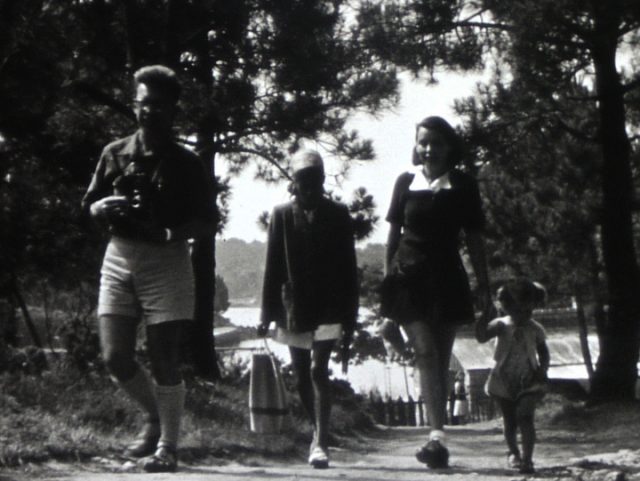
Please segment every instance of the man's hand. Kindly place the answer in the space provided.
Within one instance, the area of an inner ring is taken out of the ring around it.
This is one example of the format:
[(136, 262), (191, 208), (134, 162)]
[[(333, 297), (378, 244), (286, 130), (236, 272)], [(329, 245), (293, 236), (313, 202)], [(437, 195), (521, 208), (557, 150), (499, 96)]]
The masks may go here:
[(91, 204), (90, 209), (90, 214), (95, 218), (103, 218), (109, 221), (116, 221), (124, 218), (128, 216), (130, 204), (126, 196), (111, 195), (103, 198)]

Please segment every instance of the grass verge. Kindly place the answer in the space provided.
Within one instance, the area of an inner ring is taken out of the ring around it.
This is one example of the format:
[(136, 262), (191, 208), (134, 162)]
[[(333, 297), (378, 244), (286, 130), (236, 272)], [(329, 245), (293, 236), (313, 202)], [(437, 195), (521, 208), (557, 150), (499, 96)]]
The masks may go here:
[[(118, 457), (125, 445), (133, 439), (141, 426), (142, 420), (139, 412), (133, 404), (111, 381), (106, 373), (98, 371), (80, 372), (53, 362), (50, 369), (39, 374), (9, 373), (0, 374), (0, 467), (15, 467), (30, 463), (40, 463), (52, 460), (64, 462), (88, 461), (95, 457)], [(233, 460), (250, 464), (260, 458), (301, 459), (306, 457), (312, 429), (304, 416), (296, 394), (291, 393), (291, 414), (282, 433), (275, 435), (263, 435), (250, 432), (248, 405), (248, 373), (213, 384), (197, 380), (187, 372), (186, 377), (188, 391), (183, 422), (180, 455), (183, 462), (196, 462), (202, 459), (217, 459), (221, 463)], [(332, 413), (332, 444), (356, 447), (359, 432), (374, 428), (371, 419), (362, 409), (362, 405), (346, 383), (336, 382), (334, 392), (335, 403)], [(293, 386), (289, 378), (287, 385)]]

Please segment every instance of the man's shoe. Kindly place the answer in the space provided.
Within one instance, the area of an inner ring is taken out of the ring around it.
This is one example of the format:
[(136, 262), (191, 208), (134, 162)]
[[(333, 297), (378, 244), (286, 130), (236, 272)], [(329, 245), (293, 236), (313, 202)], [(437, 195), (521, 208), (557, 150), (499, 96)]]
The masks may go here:
[(427, 442), (428, 443), (418, 450), (415, 455), (418, 461), (427, 465), (431, 469), (436, 469), (447, 468), (448, 466), (449, 453), (447, 448), (441, 444), (438, 440), (434, 439)]
[(155, 421), (151, 421), (146, 423), (140, 435), (125, 449), (124, 454), (125, 457), (134, 458), (139, 458), (152, 455), (155, 452), (161, 433), (159, 422)]
[(328, 453), (321, 447), (317, 446), (312, 449), (308, 462), (311, 466), (316, 469), (325, 469), (329, 467), (329, 460)]
[(175, 472), (177, 468), (177, 454), (175, 449), (165, 446), (160, 446), (153, 455), (147, 457), (142, 459), (141, 463), (143, 470), (150, 473), (171, 472)]

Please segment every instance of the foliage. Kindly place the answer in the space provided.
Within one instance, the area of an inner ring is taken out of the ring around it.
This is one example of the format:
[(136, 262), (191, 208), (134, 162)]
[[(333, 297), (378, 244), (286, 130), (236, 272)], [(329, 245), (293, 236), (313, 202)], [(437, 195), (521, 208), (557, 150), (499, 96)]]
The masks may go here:
[(66, 352), (65, 358), (66, 362), (83, 372), (90, 370), (102, 369), (103, 365), (100, 356), (100, 346), (98, 334), (95, 328), (95, 320), (91, 319), (75, 317), (66, 322), (60, 327), (59, 334), (61, 338), (62, 344)]
[[(116, 2), (100, 0), (57, 2), (4, 0), (0, 2), (0, 102), (4, 106), (0, 118), (0, 244), (0, 285), (12, 274), (27, 288), (26, 275), (38, 275), (56, 285), (72, 288), (80, 281), (95, 282), (103, 238), (92, 232), (78, 204), (101, 149), (106, 143), (133, 130), (134, 124), (130, 104), (132, 71), (147, 63), (166, 63), (177, 71), (185, 89), (175, 133), (188, 145), (197, 149), (215, 174), (215, 161), (226, 161), (233, 175), (251, 163), (257, 165), (258, 177), (270, 183), (287, 179), (289, 153), (305, 142), (315, 143), (326, 153), (345, 159), (373, 159), (372, 143), (345, 129), (347, 119), (353, 112), (376, 112), (392, 106), (397, 99), (397, 82), (394, 68), (384, 61), (373, 63), (359, 45), (360, 33), (353, 24), (348, 2), (313, 0), (280, 3), (267, 0), (220, 1), (214, 0), (183, 1), (179, 0)], [(223, 220), (228, 214), (225, 201), (229, 194), (227, 179), (219, 179), (217, 193)], [(364, 211), (372, 204), (363, 194)]]
[[(0, 467), (13, 467), (27, 463), (53, 460), (79, 462), (96, 456), (113, 461), (114, 468), (121, 466), (120, 452), (125, 444), (136, 435), (143, 421), (136, 406), (117, 388), (104, 371), (86, 373), (66, 364), (52, 363), (51, 368), (38, 375), (21, 372), (0, 373), (0, 455)], [(269, 443), (264, 443), (264, 436), (249, 433), (249, 413), (247, 408), (248, 378), (240, 375), (228, 377), (215, 384), (199, 382), (186, 367), (187, 393), (180, 454), (182, 461), (191, 462), (211, 456), (226, 460), (262, 456), (278, 459), (306, 458), (310, 433), (301, 417), (294, 418), (283, 434), (269, 436)], [(360, 399), (344, 385), (336, 390), (336, 414), (343, 425), (336, 424), (336, 435), (358, 432), (371, 427), (371, 421), (360, 408)], [(228, 374), (235, 369), (224, 369)], [(291, 399), (298, 397), (292, 391)]]
[(229, 291), (223, 277), (216, 275), (215, 291), (214, 304), (214, 309), (215, 313), (220, 314), (226, 311), (230, 307), (229, 296)]
[[(489, 163), (487, 187), (501, 186), (493, 199), (496, 234), (513, 236), (515, 240), (498, 239), (501, 260), (515, 261), (513, 254), (517, 250), (518, 265), (539, 273), (535, 262), (542, 260), (548, 264), (544, 277), (554, 280), (569, 268), (569, 286), (582, 276), (575, 260), (596, 249), (585, 244), (597, 236), (609, 295), (608, 321), (599, 332), (602, 348), (592, 393), (595, 398), (631, 398), (637, 376), (640, 272), (634, 249), (632, 226), (633, 190), (629, 133), (638, 129), (634, 103), (640, 84), (637, 47), (640, 36), (640, 11), (636, 1), (622, 0), (607, 3), (545, 0), (541, 1), (482, 1), (400, 0), (392, 2), (365, 2), (359, 17), (367, 43), (379, 56), (417, 74), (425, 71), (432, 78), (437, 67), (466, 70), (488, 64), (495, 72), (491, 84), (480, 88), (478, 106), (466, 106), (472, 138), (478, 141), (477, 162)], [(593, 171), (598, 173), (574, 190), (559, 182), (571, 172), (582, 178)], [(623, 71), (616, 66), (619, 51), (628, 54), (630, 70)], [(470, 156), (464, 166), (474, 171), (479, 167)], [(555, 245), (546, 255), (541, 255), (547, 245)], [(553, 255), (567, 262), (550, 262)], [(597, 269), (597, 263), (590, 259), (591, 269)], [(568, 248), (572, 236), (576, 249)], [(576, 203), (586, 199), (586, 208)]]

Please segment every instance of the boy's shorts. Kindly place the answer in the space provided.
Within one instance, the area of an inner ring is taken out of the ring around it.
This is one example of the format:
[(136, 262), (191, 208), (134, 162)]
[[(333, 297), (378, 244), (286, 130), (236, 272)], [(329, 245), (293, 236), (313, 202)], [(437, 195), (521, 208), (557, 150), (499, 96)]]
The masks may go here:
[(119, 237), (112, 237), (107, 247), (102, 264), (98, 308), (98, 316), (113, 315), (131, 317), (137, 320), (141, 318), (149, 325), (176, 320), (192, 320), (194, 315), (195, 295), (194, 276), (187, 242), (175, 242), (159, 244), (126, 239)]
[(314, 331), (304, 332), (294, 332), (278, 327), (275, 334), (275, 340), (280, 343), (293, 347), (304, 349), (312, 349), (313, 343), (317, 341), (327, 341), (340, 339), (342, 335), (342, 325), (338, 323), (334, 324), (321, 324)]

